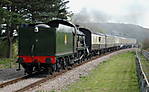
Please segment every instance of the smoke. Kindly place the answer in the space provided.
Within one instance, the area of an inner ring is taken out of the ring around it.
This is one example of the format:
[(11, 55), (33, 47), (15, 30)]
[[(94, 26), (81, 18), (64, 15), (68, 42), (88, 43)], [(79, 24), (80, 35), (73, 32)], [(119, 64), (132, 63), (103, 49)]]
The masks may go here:
[(100, 28), (99, 23), (107, 23), (109, 19), (109, 17), (104, 13), (100, 11), (96, 10), (91, 10), (86, 8), (82, 8), (82, 10), (78, 13), (74, 14), (72, 17), (72, 21), (75, 25), (76, 24), (80, 25), (80, 27), (84, 27), (96, 32), (99, 32), (106, 33)]
[(139, 25), (143, 24), (142, 25), (144, 24), (146, 20), (143, 20), (144, 16), (145, 16), (145, 12), (147, 12), (147, 10), (143, 5), (138, 2), (131, 2), (130, 4), (122, 8), (122, 11), (115, 13), (117, 14), (112, 13), (114, 14), (110, 13), (112, 14), (105, 13), (106, 11), (104, 12), (96, 9), (82, 8), (80, 12), (73, 15), (72, 20), (73, 23), (118, 23), (133, 24), (139, 24), (137, 25), (141, 24)]
[(143, 26), (146, 25), (146, 21), (145, 17), (148, 11), (148, 10), (144, 4), (145, 3), (140, 3), (139, 1), (137, 2), (138, 1), (134, 1), (129, 4), (130, 5), (124, 6), (126, 7), (122, 9), (124, 10), (120, 13), (116, 15), (111, 15), (111, 20), (108, 20), (112, 22), (121, 23), (132, 24), (139, 25)]
[[(74, 22), (79, 22), (83, 23), (90, 22), (94, 22), (99, 23), (97, 22), (103, 23), (101, 22), (120, 23), (131, 24), (135, 24), (143, 26), (149, 26), (149, 21), (148, 23), (147, 19), (149, 15), (149, 8), (148, 6), (149, 0), (91, 0), (83, 0), (85, 1), (79, 0), (70, 0), (70, 2), (72, 2), (70, 6), (72, 11), (81, 11), (78, 13), (74, 14), (73, 19)], [(99, 2), (101, 3), (96, 3)]]
[(108, 21), (110, 17), (109, 17), (104, 13), (100, 11), (94, 10), (90, 10), (86, 8), (82, 8), (82, 10), (78, 13), (73, 15), (72, 18), (72, 22), (75, 23), (103, 23), (108, 22)]

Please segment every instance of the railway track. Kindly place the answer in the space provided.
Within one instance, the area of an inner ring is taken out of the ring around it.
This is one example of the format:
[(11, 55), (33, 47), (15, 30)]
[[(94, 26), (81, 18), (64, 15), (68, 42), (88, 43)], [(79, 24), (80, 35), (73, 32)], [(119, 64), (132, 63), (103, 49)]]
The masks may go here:
[[(33, 83), (29, 85), (25, 86), (25, 87), (15, 91), (16, 92), (23, 92), (31, 88), (33, 88), (37, 86), (39, 86), (43, 83), (49, 80), (50, 79), (54, 79), (54, 78), (59, 76), (74, 68), (75, 68), (84, 64), (91, 61), (100, 57), (103, 56), (103, 55), (99, 56), (96, 56), (92, 58), (91, 59), (79, 64), (75, 64), (72, 68), (64, 70), (61, 70), (61, 72), (56, 72), (52, 75), (47, 76), (47, 77)], [(107, 54), (103, 54), (105, 55), (109, 54), (108, 52)]]
[(30, 76), (22, 76), (24, 77), (20, 77), (6, 82), (0, 84), (0, 88), (6, 87), (7, 86), (18, 82), (24, 80), (28, 78)]
[[(17, 87), (18, 84), (16, 83), (22, 82), (22, 83), (27, 85), (24, 85), (20, 87), (18, 87), (18, 88), (13, 90), (13, 92), (23, 92), (28, 90), (32, 88), (40, 86), (41, 84), (51, 79), (53, 79), (63, 74), (72, 69), (82, 65), (88, 62), (92, 62), (91, 61), (103, 56), (110, 54), (111, 53), (105, 53), (107, 54), (103, 54), (99, 56), (92, 57), (91, 59), (84, 61), (83, 62), (79, 64), (75, 64), (75, 65), (68, 69), (62, 70), (60, 72), (56, 72), (52, 74), (54, 75), (46, 75), (46, 77), (38, 78), (40, 79), (36, 78), (34, 78), (32, 79), (36, 79), (31, 83), (29, 83), (27, 84), (25, 83), (29, 82), (30, 77), (32, 78), (33, 77), (30, 76), (26, 76), (15, 79), (4, 83), (0, 84), (0, 89), (1, 87), (0, 92), (1, 90), (1, 89), (5, 91), (7, 91), (5, 88), (9, 89), (10, 88), (13, 88), (15, 84)], [(24, 82), (21, 81), (26, 81)], [(9, 88), (7, 88), (8, 87), (9, 85)]]
[(22, 77), (19, 77), (15, 79), (7, 81), (3, 83), (0, 83), (0, 88), (3, 88), (12, 84), (16, 83), (20, 81), (22, 81), (28, 78), (33, 77), (39, 74), (40, 73), (35, 73), (31, 75), (26, 75)]
[(56, 78), (55, 77), (60, 75), (68, 71), (64, 70), (62, 72), (58, 73), (54, 73), (54, 75), (53, 76), (49, 76), (40, 80), (30, 84), (22, 88), (15, 91), (16, 92), (23, 92), (31, 88), (33, 88), (40, 85), (41, 84), (49, 80), (50, 79)]

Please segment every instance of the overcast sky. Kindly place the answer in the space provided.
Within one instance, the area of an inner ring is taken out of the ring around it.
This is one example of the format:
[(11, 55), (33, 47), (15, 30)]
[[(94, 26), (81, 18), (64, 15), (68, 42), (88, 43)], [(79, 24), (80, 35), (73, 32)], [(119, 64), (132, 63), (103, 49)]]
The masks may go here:
[[(83, 9), (85, 8), (86, 10), (91, 11), (95, 11), (101, 13), (101, 12), (105, 14), (110, 17), (108, 21), (108, 22), (121, 23), (137, 24), (147, 28), (149, 28), (149, 0), (70, 0), (69, 5), (68, 3), (69, 10), (70, 10), (74, 13), (78, 13)], [(82, 11), (81, 13), (83, 13)]]

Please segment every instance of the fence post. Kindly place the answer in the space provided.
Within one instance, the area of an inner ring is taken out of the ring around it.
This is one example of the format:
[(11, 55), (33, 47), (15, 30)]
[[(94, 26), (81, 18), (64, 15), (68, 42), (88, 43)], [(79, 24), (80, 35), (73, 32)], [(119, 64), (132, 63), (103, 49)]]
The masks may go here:
[(145, 74), (143, 70), (141, 62), (137, 52), (136, 50), (136, 68), (138, 80), (139, 85), (140, 89), (140, 92), (149, 92), (149, 83)]

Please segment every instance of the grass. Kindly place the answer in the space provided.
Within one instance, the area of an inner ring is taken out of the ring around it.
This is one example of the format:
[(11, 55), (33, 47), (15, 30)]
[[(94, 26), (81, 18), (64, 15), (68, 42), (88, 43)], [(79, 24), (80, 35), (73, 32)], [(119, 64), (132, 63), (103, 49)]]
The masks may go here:
[(133, 52), (130, 52), (126, 53), (120, 54), (116, 56), (114, 56), (110, 59), (106, 61), (107, 62), (101, 64), (95, 69), (87, 76), (83, 77), (80, 78), (80, 81), (77, 82), (71, 85), (70, 85), (65, 89), (61, 92), (139, 92), (139, 90), (137, 78), (136, 73), (135, 58), (135, 54)]
[(1, 58), (0, 61), (0, 69), (4, 68), (8, 68), (17, 67), (16, 59), (14, 58)]

